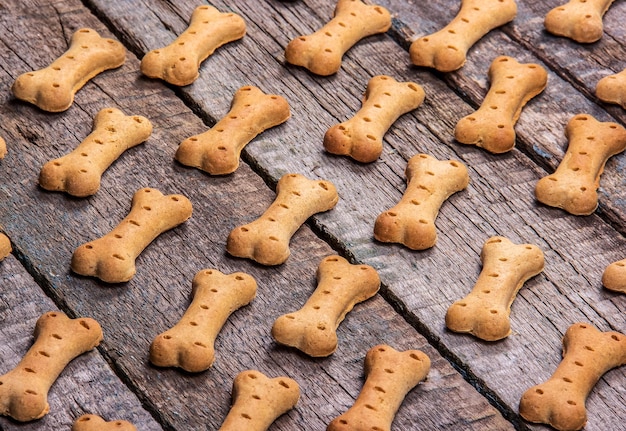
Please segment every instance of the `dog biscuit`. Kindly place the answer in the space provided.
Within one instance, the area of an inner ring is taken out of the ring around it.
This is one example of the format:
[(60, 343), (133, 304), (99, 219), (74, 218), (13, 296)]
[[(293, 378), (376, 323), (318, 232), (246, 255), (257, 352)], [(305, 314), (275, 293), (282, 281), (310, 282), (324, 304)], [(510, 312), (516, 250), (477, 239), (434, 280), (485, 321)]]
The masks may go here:
[(137, 429), (132, 423), (122, 420), (116, 420), (108, 422), (96, 415), (90, 414), (86, 414), (76, 419), (72, 426), (71, 431), (136, 431)]
[(454, 193), (465, 189), (469, 183), (468, 170), (464, 164), (455, 160), (440, 161), (426, 154), (418, 154), (409, 160), (405, 172), (407, 179), (407, 188), (400, 202), (395, 206), (379, 215), (375, 221), (374, 232), (375, 239), (382, 242), (400, 243), (413, 250), (423, 250), (434, 246), (437, 240), (437, 234), (435, 223), (441, 205)]
[(567, 3), (551, 10), (546, 14), (544, 21), (544, 25), (547, 31), (555, 35), (569, 38), (580, 43), (591, 43), (600, 39), (603, 34), (603, 23), (602, 19), (605, 13), (613, 2), (613, 0), (571, 0)]
[(126, 150), (140, 144), (148, 139), (152, 131), (152, 125), (147, 118), (140, 116), (126, 116), (120, 110), (113, 108), (104, 108), (97, 114), (94, 121), (93, 132), (72, 152), (60, 158), (49, 161), (42, 167), (39, 177), (39, 183), (42, 188), (52, 191), (62, 191), (77, 197), (86, 197), (94, 194), (99, 190), (102, 176), (105, 170)]
[(353, 46), (363, 38), (376, 34), (386, 32), (391, 26), (391, 16), (388, 10), (378, 5), (366, 5), (360, 0), (339, 0), (335, 9), (333, 18), (320, 29), (312, 34), (296, 38), (287, 45), (285, 52), (286, 61), (294, 65), (301, 66), (318, 75), (325, 76), (332, 75), (340, 70), (343, 55)]
[(102, 341), (103, 335), (101, 327), (95, 320), (88, 318), (71, 319), (59, 311), (44, 313), (36, 322), (34, 333), (35, 342), (14, 369), (0, 377), (0, 414), (11, 417), (19, 422), (26, 422), (41, 418), (49, 412), (49, 405), (47, 399), (50, 388), (67, 365), (76, 357), (94, 348)]
[(539, 180), (535, 188), (535, 194), (538, 200), (544, 204), (555, 207), (561, 208), (574, 215), (588, 215), (593, 213), (598, 205), (598, 190), (600, 178), (608, 158), (623, 151), (626, 147), (626, 129), (617, 123), (609, 122), (600, 122), (590, 115), (586, 114), (578, 114), (568, 122), (565, 133), (570, 142), (566, 154), (554, 173)]
[(595, 92), (597, 97), (604, 102), (621, 105), (622, 108), (626, 109), (626, 68), (619, 73), (607, 76), (603, 78), (597, 83)]
[(226, 275), (215, 269), (206, 269), (198, 272), (195, 276), (192, 283), (192, 301), (189, 307), (180, 320), (174, 327), (156, 337), (150, 347), (150, 362), (156, 366), (165, 367), (179, 367), (189, 372), (198, 372), (203, 371), (211, 367), (215, 358), (214, 342), (219, 332), (230, 315), (239, 308), (249, 304), (256, 295), (257, 283), (253, 277), (242, 272)]
[(0, 261), (6, 258), (12, 251), (12, 247), (10, 239), (4, 234), (0, 232)]
[(232, 394), (233, 402), (230, 410), (219, 431), (265, 431), (279, 416), (294, 408), (300, 397), (300, 390), (297, 382), (290, 378), (284, 377), (269, 378), (257, 370), (248, 370), (240, 373), (234, 380)]
[(580, 430), (587, 423), (586, 398), (602, 375), (613, 368), (626, 364), (626, 336), (618, 332), (602, 332), (589, 323), (576, 323), (568, 328), (563, 339), (563, 359), (549, 380), (541, 384), (531, 387), (521, 397), (519, 408), (520, 415), (529, 422), (548, 424), (560, 431)]
[(283, 97), (276, 95), (267, 95), (255, 86), (244, 86), (235, 93), (229, 113), (224, 117), (209, 130), (199, 135), (190, 137), (181, 143), (174, 157), (182, 164), (198, 168), (212, 175), (220, 175), (232, 173), (238, 168), (241, 150), (255, 137), (267, 129), (285, 122), (290, 116), (290, 109), (288, 103)]
[(366, 380), (362, 389), (353, 406), (343, 414), (333, 420), (327, 427), (327, 431), (355, 431), (390, 430), (394, 418), (407, 393), (421, 381), (425, 379), (430, 369), (430, 360), (428, 356), (419, 350), (409, 350), (400, 352), (387, 345), (379, 345), (370, 349), (366, 355), (364, 365)]
[(457, 15), (447, 26), (433, 34), (422, 37), (412, 43), (409, 50), (411, 60), (414, 65), (434, 68), (442, 72), (449, 72), (459, 69), (465, 64), (467, 53), (474, 44), (490, 31), (513, 20), (517, 13), (517, 6), (515, 0), (462, 0), (460, 9)]
[(493, 153), (501, 153), (509, 151), (514, 147), (516, 138), (514, 126), (527, 102), (545, 89), (548, 77), (546, 70), (538, 64), (521, 64), (511, 57), (500, 56), (493, 61), (488, 72), (491, 87), (479, 109), (472, 114), (461, 119), (455, 127), (455, 139), (464, 144), (476, 145)]
[(315, 291), (300, 310), (279, 317), (273, 325), (271, 333), (275, 340), (284, 345), (294, 347), (313, 357), (323, 357), (328, 356), (335, 352), (338, 342), (336, 331), (339, 325), (356, 304), (372, 297), (378, 292), (380, 285), (380, 279), (375, 269), (367, 265), (352, 265), (345, 259), (337, 255), (333, 255), (322, 260), (317, 271), (317, 278), (318, 284)]
[(544, 265), (544, 254), (537, 246), (529, 244), (516, 245), (504, 237), (491, 237), (484, 245), (480, 256), (483, 268), (473, 289), (466, 297), (454, 303), (448, 308), (445, 318), (446, 326), (454, 332), (469, 333), (481, 339), (488, 341), (496, 341), (504, 338), (511, 334), (510, 319), (511, 306), (518, 292), (526, 281), (543, 271)]
[(249, 258), (264, 265), (277, 265), (285, 262), (290, 254), (289, 243), (292, 236), (308, 218), (317, 213), (330, 210), (335, 206), (339, 198), (335, 187), (331, 182), (322, 180), (311, 180), (299, 174), (285, 174), (279, 181), (276, 188), (277, 195), (274, 201), (261, 217), (250, 223), (236, 228), (231, 231), (227, 240), (227, 252), (236, 257)]
[(7, 153), (7, 149), (6, 142), (1, 136), (0, 138), (0, 160), (4, 158), (5, 157)]
[(102, 38), (94, 29), (83, 28), (76, 31), (71, 38), (69, 49), (46, 68), (20, 75), (13, 84), (11, 89), (18, 99), (31, 103), (48, 112), (59, 112), (67, 110), (73, 102), (75, 93), (79, 90), (92, 78), (106, 70), (119, 67), (125, 62), (126, 50), (121, 43), (112, 39)]
[(179, 225), (191, 217), (192, 211), (191, 202), (183, 195), (170, 195), (164, 196), (159, 190), (151, 188), (144, 188), (137, 191), (133, 197), (130, 213), (111, 232), (96, 240), (84, 244), (78, 247), (73, 254), (71, 261), (71, 268), (75, 273), (86, 276), (94, 276), (107, 283), (118, 283), (130, 280), (136, 272), (135, 261), (141, 252), (160, 234)]
[(618, 292), (626, 293), (626, 258), (612, 263), (606, 267), (602, 277), (602, 283), (607, 289)]
[(246, 24), (242, 17), (234, 13), (221, 13), (214, 6), (203, 5), (196, 8), (192, 14), (189, 26), (181, 35), (168, 46), (148, 52), (141, 61), (140, 69), (143, 74), (151, 78), (159, 78), (173, 85), (182, 86), (191, 84), (198, 78), (200, 65), (206, 59), (218, 48), (225, 44), (242, 38), (246, 31)]
[(363, 100), (362, 108), (348, 121), (333, 126), (325, 134), (323, 142), (326, 151), (338, 155), (347, 155), (358, 161), (366, 163), (375, 161), (383, 151), (383, 137), (392, 124), (402, 115), (419, 107), (424, 100), (425, 94), (421, 86), (412, 82), (398, 82), (390, 76), (378, 75), (369, 80)]

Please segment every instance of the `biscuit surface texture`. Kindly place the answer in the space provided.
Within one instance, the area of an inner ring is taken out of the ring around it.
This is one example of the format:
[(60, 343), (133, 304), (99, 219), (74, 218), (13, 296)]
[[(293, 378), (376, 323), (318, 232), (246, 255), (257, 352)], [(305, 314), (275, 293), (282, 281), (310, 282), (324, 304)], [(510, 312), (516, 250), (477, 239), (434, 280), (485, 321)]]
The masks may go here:
[(600, 378), (611, 369), (626, 364), (626, 335), (614, 331), (602, 332), (589, 323), (580, 322), (574, 324), (568, 328), (563, 338), (563, 359), (550, 379), (525, 391), (521, 398), (519, 408), (520, 415), (529, 422), (548, 424), (557, 430), (566, 431), (582, 430), (587, 421), (586, 399)]
[(514, 126), (528, 101), (542, 92), (547, 85), (548, 75), (546, 69), (535, 63), (521, 64), (511, 57), (501, 56), (495, 59), (490, 66), (488, 74), (491, 86), (479, 109), (475, 112), (461, 119), (457, 124), (454, 131), (456, 140), (464, 144), (475, 145), (494, 153), (503, 153), (509, 151), (514, 147), (516, 137)]
[(517, 13), (517, 6), (515, 0), (462, 0), (460, 9), (455, 18), (447, 25), (435, 33), (419, 38), (411, 44), (409, 51), (411, 60), (414, 65), (434, 68), (442, 72), (449, 72), (459, 69), (465, 64), (468, 51), (480, 39), (491, 30), (513, 20)]
[(421, 86), (412, 82), (399, 82), (391, 77), (383, 75), (379, 75), (372, 78), (368, 83), (361, 109), (349, 120), (331, 127), (325, 134), (323, 144), (326, 150), (333, 154), (349, 156), (360, 162), (366, 163), (375, 161), (383, 151), (383, 137), (392, 124), (402, 115), (415, 109), (422, 104), (425, 94)]
[(455, 160), (440, 161), (431, 156), (424, 154), (418, 154), (410, 159), (405, 170), (407, 181), (407, 188), (400, 202), (392, 208), (384, 212), (377, 217), (374, 227), (374, 236), (377, 241), (392, 243), (400, 243), (413, 250), (423, 250), (434, 246), (437, 240), (435, 221), (441, 206), (451, 195), (466, 188), (469, 183), (469, 176), (467, 168), (463, 163)]
[(428, 356), (419, 350), (398, 351), (387, 345), (381, 344), (373, 347), (367, 352), (364, 365), (366, 380), (360, 393), (352, 407), (343, 414), (333, 420), (327, 427), (327, 431), (370, 431), (375, 430), (390, 431), (393, 420), (407, 393), (421, 381), (425, 379), (430, 369), (431, 362)]
[(39, 185), (46, 190), (55, 191), (62, 191), (77, 197), (86, 197), (94, 194), (99, 190), (103, 173), (126, 150), (142, 143), (147, 140), (152, 131), (152, 124), (146, 117), (136, 115), (127, 116), (121, 111), (115, 108), (103, 108), (95, 117), (92, 133), (81, 142), (76, 149), (64, 156), (47, 162), (41, 169), (39, 177)]
[(285, 174), (279, 181), (276, 188), (277, 195), (274, 201), (260, 218), (252, 222), (234, 229), (229, 234), (226, 247), (229, 254), (238, 257), (248, 258), (264, 265), (278, 265), (285, 262), (290, 255), (289, 244), (292, 236), (308, 218), (315, 214), (333, 209), (339, 198), (335, 187), (331, 182), (323, 180), (311, 180), (299, 174)]
[(335, 9), (334, 16), (327, 24), (313, 34), (296, 38), (287, 45), (285, 52), (285, 58), (288, 63), (303, 67), (315, 74), (325, 76), (332, 75), (340, 70), (343, 55), (360, 40), (368, 36), (386, 32), (391, 26), (391, 16), (388, 10), (381, 6), (375, 5), (368, 5), (359, 0), (339, 0)]
[(148, 52), (141, 61), (141, 72), (148, 77), (162, 79), (171, 84), (179, 86), (185, 86), (194, 82), (199, 76), (201, 63), (209, 57), (216, 49), (225, 44), (241, 38), (245, 35), (246, 29), (245, 21), (238, 15), (233, 13), (222, 13), (213, 6), (203, 5), (196, 8), (192, 15), (189, 27), (174, 41), (168, 46)]
[(33, 104), (45, 111), (54, 112), (59, 112), (67, 110), (73, 102), (75, 93), (91, 79), (103, 71), (121, 66), (125, 62), (126, 50), (121, 43), (112, 39), (102, 38), (94, 29), (84, 28), (76, 31), (72, 36), (69, 48), (66, 52), (47, 67), (36, 71), (24, 73), (17, 78), (11, 88), (17, 98)]
[(107, 283), (119, 283), (128, 281), (136, 274), (135, 260), (144, 249), (157, 237), (162, 233), (179, 225), (191, 217), (192, 211), (192, 205), (188, 198), (182, 195), (163, 195), (159, 190), (151, 188), (144, 188), (137, 191), (133, 196), (130, 213), (112, 231), (98, 239), (79, 246), (74, 252), (71, 259), (71, 269), (77, 274), (96, 277)]
[(232, 398), (232, 406), (219, 431), (265, 431), (280, 416), (295, 407), (300, 397), (300, 389), (298, 383), (294, 380), (285, 376), (273, 378), (269, 378), (257, 370), (247, 370), (238, 374), (233, 383)]
[(76, 419), (72, 426), (71, 431), (136, 431), (137, 429), (133, 424), (127, 421), (121, 420), (106, 421), (97, 415), (90, 414), (86, 414)]
[(36, 321), (34, 333), (35, 341), (31, 347), (14, 369), (0, 377), (0, 414), (9, 416), (18, 421), (23, 422), (31, 421), (42, 417), (49, 413), (49, 405), (47, 399), (48, 393), (51, 387), (68, 363), (78, 356), (96, 347), (102, 340), (103, 336), (102, 329), (96, 320), (89, 318), (81, 318), (71, 319), (59, 311), (52, 311), (44, 314)]
[(591, 43), (597, 41), (602, 37), (604, 28), (602, 18), (614, 0), (572, 0), (567, 3), (550, 10), (546, 15), (544, 21), (544, 25), (547, 31), (555, 35), (569, 38), (580, 43)]
[(574, 215), (588, 215), (593, 213), (598, 205), (598, 195), (597, 190), (600, 184), (600, 177), (604, 170), (605, 164), (610, 157), (623, 151), (626, 147), (626, 128), (616, 123), (599, 121), (589, 114), (580, 114), (575, 116), (568, 122), (565, 133), (569, 141), (568, 149), (559, 165), (554, 173), (538, 180), (535, 189), (535, 195), (541, 203), (554, 207), (561, 208)]
[(177, 150), (175, 157), (182, 164), (198, 168), (212, 175), (223, 175), (233, 173), (238, 167), (242, 149), (254, 138), (267, 129), (278, 125), (290, 119), (290, 108), (286, 99), (279, 95), (263, 93), (259, 88), (252, 86), (243, 86), (234, 95), (230, 111), (209, 130), (201, 134), (193, 136), (183, 141)]
[(280, 316), (274, 323), (271, 332), (275, 340), (282, 344), (294, 347), (313, 357), (323, 357), (331, 355), (337, 349), (338, 341), (336, 330), (347, 314), (356, 304), (374, 296), (378, 292), (380, 285), (380, 279), (375, 269), (367, 265), (353, 265), (340, 256), (334, 255), (323, 259), (318, 268), (317, 273), (318, 286), (315, 291), (300, 310)]
[(198, 372), (203, 371), (211, 367), (215, 359), (215, 351), (214, 342), (219, 332), (230, 315), (239, 308), (250, 303), (256, 294), (257, 286), (255, 279), (249, 275), (241, 272), (227, 275), (215, 269), (200, 270), (195, 276), (192, 285), (192, 294), (193, 300), (180, 320), (175, 326), (156, 337), (151, 344), (149, 356), (151, 364), (163, 367), (179, 367), (189, 372)]
[(445, 318), (446, 326), (452, 331), (471, 334), (486, 341), (495, 341), (507, 337), (511, 332), (510, 318), (511, 306), (518, 292), (526, 281), (543, 271), (545, 262), (543, 253), (537, 246), (530, 244), (515, 245), (508, 238), (495, 236), (487, 240), (484, 245), (480, 256), (483, 267), (474, 288), (466, 297), (454, 303), (448, 308)]

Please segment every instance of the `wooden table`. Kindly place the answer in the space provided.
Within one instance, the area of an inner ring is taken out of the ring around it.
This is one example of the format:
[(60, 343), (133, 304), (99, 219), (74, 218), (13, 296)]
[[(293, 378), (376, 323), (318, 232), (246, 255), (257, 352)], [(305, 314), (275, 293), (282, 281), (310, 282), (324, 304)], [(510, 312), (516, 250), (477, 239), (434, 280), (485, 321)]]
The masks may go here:
[[(48, 309), (96, 319), (105, 330), (102, 345), (72, 361), (49, 391), (50, 413), (40, 420), (22, 424), (0, 417), (0, 430), (66, 430), (83, 412), (132, 422), (141, 430), (217, 430), (230, 409), (232, 380), (241, 370), (256, 369), (271, 377), (286, 375), (299, 382), (302, 396), (295, 409), (276, 420), (271, 430), (321, 430), (352, 405), (364, 382), (363, 358), (370, 347), (384, 342), (399, 350), (421, 349), (433, 360), (428, 378), (408, 394), (394, 421), (393, 430), (464, 430), (549, 429), (522, 421), (517, 408), (523, 391), (549, 378), (561, 359), (561, 337), (571, 324), (584, 320), (603, 330), (626, 331), (626, 296), (603, 289), (600, 278), (608, 263), (624, 258), (626, 207), (625, 153), (610, 159), (601, 181), (599, 209), (591, 216), (576, 216), (537, 203), (533, 192), (536, 181), (557, 167), (566, 149), (565, 123), (577, 113), (588, 113), (603, 121), (626, 122), (624, 109), (599, 102), (593, 92), (598, 79), (626, 68), (626, 2), (616, 2), (605, 15), (605, 33), (601, 41), (586, 46), (546, 33), (542, 17), (562, 0), (519, 0), (516, 20), (488, 34), (471, 49), (465, 67), (446, 74), (412, 66), (407, 52), (411, 40), (442, 28), (458, 11), (459, 1), (380, 0), (393, 16), (393, 26), (386, 34), (368, 37), (348, 52), (337, 75), (321, 77), (285, 63), (284, 50), (290, 39), (318, 30), (332, 16), (335, 2), (327, 0), (247, 0), (210, 2), (220, 10), (239, 13), (247, 23), (247, 36), (217, 50), (202, 66), (199, 80), (181, 89), (141, 76), (139, 60), (147, 51), (167, 45), (184, 30), (198, 1), (6, 0), (0, 4), (0, 130), (10, 152), (0, 163), (0, 227), (12, 240), (14, 252), (0, 264), (0, 375), (14, 367), (33, 342), (34, 321)], [(176, 323), (190, 302), (191, 278), (202, 268), (247, 272), (259, 282), (257, 298), (231, 316), (216, 341), (217, 360), (210, 370), (195, 374), (150, 365), (147, 350), (153, 338)], [(274, 343), (269, 330), (277, 316), (300, 308), (316, 286), (315, 272), (321, 260), (332, 253), (375, 267), (383, 281), (379, 295), (355, 307), (339, 328), (339, 349), (329, 358), (314, 359)], [(545, 252), (546, 269), (523, 286), (511, 310), (512, 335), (500, 342), (487, 342), (446, 330), (443, 318), (449, 305), (469, 293), (481, 269), (479, 257), (483, 243), (493, 235), (506, 236), (516, 243), (534, 243)], [(70, 272), (69, 264), (74, 248), (109, 232), (129, 212), (132, 193), (143, 187), (155, 187), (165, 193), (182, 193), (193, 202), (193, 218), (157, 238), (137, 260), (137, 275), (128, 283), (109, 285)], [(335, 209), (312, 217), (291, 239), (291, 257), (282, 266), (266, 267), (226, 255), (225, 246), (229, 230), (257, 218), (274, 199), (277, 179), (290, 172), (334, 182), (341, 198)], [(421, 252), (373, 241), (373, 224), (377, 215), (396, 204), (404, 191), (406, 161), (418, 152), (461, 161), (469, 167), (470, 186), (445, 202), (437, 218), (438, 244)], [(174, 154), (181, 140), (206, 130), (226, 114), (235, 91), (246, 84), (286, 97), (291, 107), (291, 120), (260, 135), (245, 148), (241, 167), (231, 175), (213, 177), (175, 162)], [(100, 192), (84, 200), (45, 191), (38, 186), (39, 169), (47, 161), (72, 151), (90, 132), (96, 112), (110, 106), (151, 119), (155, 129), (147, 142), (126, 152), (104, 174)], [(498, 54), (543, 65), (549, 72), (548, 88), (525, 107), (518, 122), (516, 148), (499, 156), (455, 141), (452, 132), (458, 120), (478, 108), (488, 89), (487, 68)], [(19, 74), (47, 66), (65, 51), (72, 33), (85, 26), (121, 41), (128, 50), (125, 65), (99, 75), (78, 92), (74, 105), (64, 113), (50, 114), (15, 99), (9, 89)], [(397, 120), (385, 137), (383, 155), (374, 163), (362, 164), (326, 153), (321, 144), (326, 129), (356, 113), (369, 78), (381, 74), (419, 83), (427, 94), (423, 106)], [(626, 367), (607, 372), (588, 397), (588, 430), (620, 430), (626, 421)]]

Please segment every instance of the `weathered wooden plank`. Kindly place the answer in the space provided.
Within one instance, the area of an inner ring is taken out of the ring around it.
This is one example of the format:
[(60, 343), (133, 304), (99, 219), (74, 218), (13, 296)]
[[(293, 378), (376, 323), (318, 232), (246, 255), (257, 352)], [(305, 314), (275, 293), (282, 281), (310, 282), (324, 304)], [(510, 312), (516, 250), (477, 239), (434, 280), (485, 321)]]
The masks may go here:
[[(78, 93), (75, 105), (65, 113), (51, 115), (14, 100), (8, 91), (2, 94), (3, 133), (9, 144), (9, 155), (2, 163), (3, 205), (0, 209), (0, 222), (14, 239), (16, 251), (55, 301), (78, 314), (89, 312), (108, 332), (101, 349), (118, 372), (165, 429), (217, 429), (229, 409), (232, 379), (240, 371), (253, 367), (269, 375), (286, 374), (300, 382), (304, 396), (296, 409), (278, 420), (272, 429), (323, 429), (328, 422), (351, 405), (362, 384), (362, 360), (368, 348), (383, 341), (399, 349), (420, 347), (434, 360), (429, 380), (410, 394), (394, 422), (399, 429), (513, 429), (511, 425), (451, 367), (424, 338), (379, 296), (354, 309), (340, 329), (341, 347), (330, 359), (311, 359), (273, 344), (269, 332), (274, 318), (283, 313), (300, 307), (314, 287), (314, 274), (320, 259), (334, 251), (308, 228), (300, 229), (293, 239), (293, 255), (285, 265), (269, 269), (224, 254), (226, 237), (231, 228), (257, 217), (272, 200), (274, 193), (245, 164), (232, 176), (213, 178), (174, 163), (173, 155), (178, 143), (206, 127), (164, 84), (139, 77), (139, 61), (129, 54), (125, 66), (97, 77)], [(213, 266), (224, 272), (245, 271), (257, 278), (260, 292), (252, 304), (232, 315), (216, 342), (218, 357), (212, 370), (195, 375), (150, 366), (146, 358), (152, 338), (177, 321), (189, 302), (191, 280), (196, 271)], [(91, 279), (76, 276), (69, 271), (69, 259), (74, 248), (109, 231), (127, 213), (134, 190), (150, 185), (169, 193), (183, 193), (193, 201), (194, 215), (188, 222), (158, 238), (138, 259), (138, 273), (130, 282), (117, 286), (104, 285)], [(102, 107), (112, 104), (128, 112), (148, 116), (156, 128), (148, 142), (125, 153), (105, 174), (101, 190), (89, 199), (75, 199), (38, 189), (36, 181), (40, 165), (72, 149), (89, 131), (92, 116)], [(7, 5), (0, 18), (7, 29), (0, 37), (9, 54), (3, 64), (0, 81), (6, 90), (18, 73), (45, 65), (62, 52), (73, 30), (88, 25), (107, 35), (108, 31), (77, 2), (71, 0), (49, 4), (45, 2), (17, 2)], [(218, 73), (220, 91), (198, 94), (198, 100), (226, 109), (243, 73), (260, 72), (244, 66), (241, 71), (225, 68)], [(144, 16), (144, 24), (126, 31), (141, 30), (163, 19), (157, 13), (173, 12), (161, 4)], [(270, 139), (284, 139), (282, 127), (265, 134)], [(38, 29), (33, 41), (25, 28)], [(442, 400), (455, 400), (442, 408)], [(37, 49), (45, 41), (46, 51)], [(278, 76), (283, 70), (272, 68)], [(231, 91), (220, 88), (227, 83)]]
[[(86, 413), (94, 413), (110, 419), (124, 419), (132, 422), (140, 429), (158, 430), (162, 428), (142, 406), (139, 400), (113, 372), (97, 348), (78, 357), (69, 364), (51, 388), (48, 397), (50, 412), (40, 420), (24, 425), (0, 415), (0, 429), (7, 430), (23, 429), (34, 430), (69, 429), (76, 418)], [(33, 342), (33, 332), (37, 319), (44, 313), (58, 309), (55, 303), (47, 297), (15, 257), (10, 256), (0, 264), (0, 358), (2, 358), (0, 374), (4, 374), (16, 366)], [(79, 317), (90, 317), (88, 314)]]
[[(228, 108), (197, 99), (197, 94), (224, 94), (225, 88), (211, 78), (215, 71), (230, 69), (233, 80), (261, 85), (267, 91), (280, 92), (292, 102), (294, 118), (283, 126), (281, 136), (267, 134), (246, 149), (251, 162), (274, 182), (285, 171), (311, 172), (336, 181), (342, 197), (336, 211), (316, 217), (316, 224), (332, 241), (356, 259), (377, 266), (390, 293), (426, 333), (484, 385), (484, 389), (514, 413), (523, 390), (550, 374), (558, 362), (561, 335), (570, 324), (579, 319), (589, 320), (603, 328), (623, 329), (624, 298), (602, 290), (598, 280), (604, 266), (618, 256), (624, 240), (598, 217), (578, 218), (536, 205), (532, 193), (535, 181), (546, 173), (517, 150), (503, 156), (493, 156), (473, 148), (460, 147), (450, 134), (457, 120), (473, 110), (449, 88), (451, 78), (409, 67), (407, 53), (386, 37), (372, 37), (350, 51), (338, 76), (318, 79), (295, 67), (259, 69), (257, 65), (283, 64), (282, 49), (291, 38), (318, 29), (332, 10), (331, 3), (310, 1), (287, 5), (272, 1), (266, 9), (242, 1), (236, 7), (219, 2), (213, 4), (244, 14), (250, 24), (250, 35), (230, 49), (238, 60), (234, 67), (223, 57), (212, 58), (204, 67), (204, 75), (192, 86), (183, 90), (209, 118), (218, 119)], [(442, 318), (448, 305), (468, 292), (480, 269), (478, 257), (483, 241), (495, 234), (505, 235), (517, 242), (534, 242), (549, 255), (546, 272), (529, 283), (514, 306), (513, 324), (516, 329), (515, 335), (500, 344), (486, 344), (445, 331)], [(417, 254), (396, 246), (383, 246), (372, 241), (373, 218), (396, 202), (404, 187), (403, 169), (407, 159), (422, 150), (441, 158), (458, 157), (470, 166), (472, 183), (469, 189), (452, 198), (443, 208), (437, 221), (442, 236), (435, 249)], [(348, 117), (359, 107), (361, 94), (369, 77), (377, 73), (392, 73), (396, 78), (416, 80), (425, 86), (428, 101), (416, 113), (400, 120), (387, 137), (385, 153), (379, 162), (366, 166), (323, 154), (320, 138), (329, 126)], [(569, 114), (561, 112), (564, 106), (574, 110), (590, 108), (599, 115), (607, 115), (561, 80), (554, 90), (539, 97), (543, 104), (532, 102), (523, 113), (534, 121), (520, 119), (518, 128), (523, 151), (543, 143), (547, 135), (554, 150), (563, 143), (561, 128)], [(471, 53), (475, 57), (458, 76), (459, 92), (477, 103), (487, 90), (486, 70), (490, 61), (474, 61), (514, 51), (527, 61), (536, 60), (501, 32), (495, 32)], [(594, 393), (591, 398), (590, 429), (607, 429), (623, 416), (623, 394), (609, 387), (623, 387), (624, 370), (617, 370), (604, 380), (609, 389), (601, 395)], [(145, 41), (140, 33), (131, 31), (139, 18), (121, 8), (94, 2), (129, 38)], [(183, 29), (182, 12), (169, 14), (165, 27)], [(247, 77), (240, 62), (254, 58), (246, 64), (253, 73)], [(162, 41), (151, 49), (171, 40), (171, 35), (162, 31)], [(263, 22), (263, 31), (258, 33), (256, 23)], [(140, 46), (146, 42), (128, 42)]]

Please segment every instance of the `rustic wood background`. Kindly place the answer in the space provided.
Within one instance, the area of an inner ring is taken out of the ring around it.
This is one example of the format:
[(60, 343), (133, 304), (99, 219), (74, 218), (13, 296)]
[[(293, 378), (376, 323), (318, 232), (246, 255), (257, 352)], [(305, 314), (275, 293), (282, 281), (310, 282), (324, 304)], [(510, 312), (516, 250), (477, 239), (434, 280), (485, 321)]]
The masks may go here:
[[(542, 17), (562, 0), (519, 0), (516, 20), (487, 34), (469, 52), (467, 64), (460, 71), (444, 74), (411, 65), (407, 51), (411, 41), (444, 27), (457, 13), (460, 1), (380, 0), (393, 15), (393, 29), (362, 41), (348, 52), (337, 75), (322, 78), (284, 62), (284, 48), (292, 38), (318, 30), (333, 15), (334, 0), (265, 0), (211, 1), (212, 6), (241, 15), (248, 25), (245, 38), (221, 47), (202, 66), (198, 81), (181, 89), (141, 76), (138, 62), (147, 51), (165, 46), (186, 29), (191, 12), (204, 1), (127, 0), (0, 0), (0, 130), (10, 152), (0, 163), (0, 227), (12, 240), (14, 252), (0, 264), (0, 375), (14, 367), (32, 343), (34, 322), (45, 311), (59, 309), (73, 317), (88, 316), (100, 321), (106, 335), (100, 347), (74, 360), (50, 389), (50, 414), (26, 425), (0, 417), (0, 430), (69, 430), (74, 419), (86, 412), (133, 422), (139, 430), (217, 430), (229, 410), (232, 380), (240, 371), (255, 368), (271, 377), (286, 375), (299, 382), (302, 395), (297, 407), (274, 422), (271, 430), (320, 430), (353, 404), (363, 383), (363, 358), (370, 347), (384, 342), (399, 350), (420, 348), (433, 360), (428, 379), (408, 394), (393, 423), (393, 430), (543, 430), (549, 427), (527, 423), (518, 416), (519, 398), (526, 389), (549, 378), (561, 359), (561, 336), (572, 323), (586, 320), (602, 330), (626, 331), (626, 296), (605, 290), (599, 280), (607, 264), (625, 257), (626, 153), (611, 158), (602, 177), (599, 208), (593, 216), (578, 217), (536, 203), (533, 192), (536, 181), (555, 169), (567, 148), (564, 126), (577, 113), (588, 113), (603, 121), (626, 122), (624, 109), (599, 102), (593, 92), (598, 79), (626, 68), (626, 2), (615, 2), (605, 15), (605, 34), (599, 42), (585, 46), (545, 32)], [(211, 369), (198, 375), (150, 366), (147, 356), (151, 339), (177, 322), (189, 303), (192, 277), (202, 268), (248, 272), (259, 282), (257, 299), (231, 316), (216, 341), (217, 360)], [(445, 330), (444, 317), (449, 304), (469, 293), (480, 271), (479, 253), (485, 240), (494, 234), (538, 245), (546, 255), (545, 271), (525, 284), (514, 303), (511, 316), (512, 336), (491, 344)], [(382, 280), (381, 294), (355, 307), (339, 328), (339, 350), (329, 358), (315, 359), (275, 344), (269, 332), (275, 317), (300, 308), (315, 287), (315, 272), (320, 261), (331, 253), (377, 268)], [(70, 255), (78, 245), (106, 234), (128, 213), (133, 192), (145, 186), (187, 196), (195, 206), (191, 220), (157, 238), (137, 260), (137, 274), (128, 284), (108, 285), (70, 273)], [(334, 182), (341, 198), (335, 209), (313, 217), (293, 236), (289, 261), (271, 269), (225, 254), (226, 237), (232, 228), (256, 219), (273, 200), (276, 181), (289, 171)], [(405, 189), (404, 170), (408, 159), (419, 152), (462, 161), (470, 168), (470, 186), (445, 202), (437, 219), (439, 241), (431, 250), (417, 252), (372, 240), (375, 216), (396, 204)], [(230, 176), (213, 177), (176, 163), (173, 156), (181, 140), (204, 131), (226, 114), (236, 89), (250, 84), (288, 99), (293, 118), (265, 132), (245, 147), (242, 166)], [(94, 114), (108, 106), (150, 118), (155, 130), (147, 142), (124, 153), (104, 174), (100, 192), (83, 200), (42, 190), (36, 183), (41, 165), (70, 151), (90, 133)], [(477, 109), (489, 87), (487, 68), (498, 54), (540, 64), (549, 71), (549, 87), (526, 106), (516, 126), (516, 149), (498, 156), (456, 142), (452, 133), (457, 120)], [(72, 33), (85, 26), (122, 42), (128, 50), (126, 64), (98, 76), (79, 91), (70, 110), (54, 115), (15, 99), (9, 88), (19, 74), (47, 66), (65, 51)], [(378, 73), (422, 85), (427, 95), (423, 106), (399, 119), (388, 132), (382, 157), (369, 165), (324, 153), (321, 137), (330, 126), (349, 118), (359, 109), (367, 81)], [(588, 430), (621, 430), (626, 419), (626, 369), (622, 367), (605, 374), (588, 397)]]

